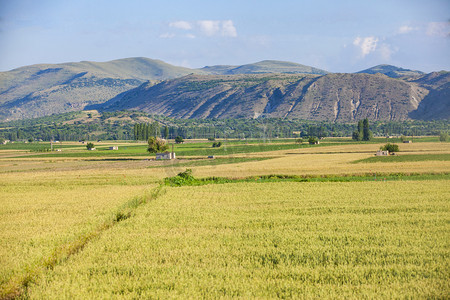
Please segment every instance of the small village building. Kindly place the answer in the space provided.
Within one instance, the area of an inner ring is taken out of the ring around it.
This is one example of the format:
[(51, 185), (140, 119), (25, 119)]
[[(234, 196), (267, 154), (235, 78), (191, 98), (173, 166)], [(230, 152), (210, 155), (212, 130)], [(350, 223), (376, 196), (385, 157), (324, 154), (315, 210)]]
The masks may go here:
[(405, 141), (402, 142), (404, 143), (411, 143), (413, 142), (409, 140), (405, 140)]
[(110, 149), (108, 150), (118, 150), (118, 146), (112, 146), (108, 148)]
[(160, 153), (156, 153), (156, 160), (168, 160), (175, 159), (176, 157), (175, 153), (174, 152), (170, 152), (166, 151), (167, 152)]
[(385, 150), (378, 150), (376, 154), (376, 156), (389, 156), (389, 151)]

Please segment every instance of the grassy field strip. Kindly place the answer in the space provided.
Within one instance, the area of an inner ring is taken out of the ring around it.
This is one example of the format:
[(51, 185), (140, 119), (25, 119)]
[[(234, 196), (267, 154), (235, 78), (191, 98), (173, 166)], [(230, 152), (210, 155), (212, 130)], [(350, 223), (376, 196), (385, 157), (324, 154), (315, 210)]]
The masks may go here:
[(410, 162), (421, 161), (450, 161), (450, 153), (442, 153), (438, 154), (418, 154), (396, 155), (384, 157), (380, 156), (375, 156), (365, 159), (355, 161), (354, 163), (373, 163), (377, 162), (386, 163), (401, 162), (405, 162), (412, 161)]
[[(307, 154), (326, 153), (370, 153), (375, 154), (378, 149), (386, 143), (381, 143), (379, 144), (358, 144), (348, 145), (350, 144), (342, 145), (331, 145), (324, 147), (299, 148), (286, 151), (278, 151), (279, 154), (286, 153), (309, 153)], [(401, 152), (399, 154), (403, 152), (420, 152), (435, 153), (439, 153), (443, 152), (450, 153), (450, 143), (419, 143), (415, 144), (413, 143), (411, 144), (399, 144)], [(265, 152), (264, 155), (271, 153), (269, 152)]]
[(56, 266), (35, 284), (30, 284), (27, 295), (29, 299), (151, 298), (177, 299), (182, 298), (330, 298), (336, 299), (411, 298), (446, 298), (450, 293), (449, 272), (450, 238), (450, 187), (447, 180), (436, 181), (317, 183), (239, 183), (175, 188), (168, 188), (163, 196), (137, 209), (135, 217), (119, 223), (65, 262)]
[[(110, 169), (108, 172), (50, 172), (11, 174), (3, 174), (0, 178), (0, 242), (0, 277), (1, 295), (13, 292), (28, 280), (28, 275), (49, 265), (57, 252), (56, 258), (64, 257), (67, 251), (71, 252), (84, 239), (104, 227), (105, 220), (111, 220), (112, 211), (135, 196), (141, 196), (148, 188), (157, 186), (155, 177), (129, 176), (122, 174), (112, 174)], [(118, 210), (125, 211), (124, 207)]]
[(297, 175), (334, 174), (332, 175), (347, 174), (388, 173), (402, 172), (405, 173), (419, 173), (423, 172), (427, 173), (431, 170), (437, 173), (446, 173), (450, 168), (450, 161), (435, 161), (403, 162), (387, 165), (384, 163), (366, 163), (354, 164), (353, 161), (364, 159), (373, 156), (362, 153), (343, 153), (341, 154), (316, 154), (292, 155), (268, 160), (247, 162), (231, 165), (211, 166), (204, 166), (192, 167), (195, 176), (204, 177), (215, 176), (224, 177), (239, 178), (251, 176), (276, 174)]

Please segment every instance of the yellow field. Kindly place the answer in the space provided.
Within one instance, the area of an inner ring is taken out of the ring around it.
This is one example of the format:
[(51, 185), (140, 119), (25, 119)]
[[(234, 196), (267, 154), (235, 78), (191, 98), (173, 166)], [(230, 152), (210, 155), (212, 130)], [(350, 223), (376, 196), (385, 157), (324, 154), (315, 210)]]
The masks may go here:
[(447, 181), (411, 182), (288, 183), (237, 183), (191, 187), (169, 188), (163, 196), (139, 209), (136, 217), (120, 223), (67, 262), (58, 266), (35, 284), (30, 286), (28, 295), (31, 299), (142, 298), (382, 298), (414, 298), (447, 297), (450, 292), (448, 277), (450, 270), (450, 242), (448, 234), (450, 215), (450, 188)]
[[(348, 174), (387, 173), (403, 172), (404, 173), (424, 173), (431, 172), (442, 173), (450, 171), (450, 161), (428, 161), (424, 162), (388, 163), (370, 163), (352, 164), (353, 161), (370, 157), (373, 157), (376, 151), (382, 144), (363, 144), (359, 145), (343, 145), (313, 148), (290, 150), (271, 152), (251, 153), (243, 155), (235, 155), (248, 157), (257, 156), (272, 156), (276, 158), (268, 160), (218, 166), (193, 167), (194, 174), (201, 177), (216, 176), (239, 178), (251, 176), (277, 174), (294, 175), (317, 175), (326, 174), (339, 175)], [(398, 155), (419, 154), (450, 153), (450, 143), (418, 143), (416, 144), (407, 144), (401, 145), (402, 152)], [(173, 173), (183, 171), (182, 168), (176, 168)]]
[(1, 204), (0, 209), (0, 266), (0, 285), (7, 287), (15, 282), (7, 283), (11, 280), (15, 281), (20, 280), (31, 270), (35, 268), (51, 257), (56, 249), (60, 246), (75, 240), (87, 232), (91, 231), (110, 215), (113, 209), (118, 207), (135, 196), (140, 196), (148, 189), (155, 185), (145, 180), (126, 179), (126, 175), (106, 176), (100, 173), (54, 171), (37, 173), (12, 173), (2, 174), (0, 181)]
[[(449, 297), (449, 195), (448, 180), (398, 182), (302, 183), (237, 183), (196, 187), (164, 188), (166, 194), (149, 203), (130, 210), (124, 209), (135, 198), (158, 186), (163, 178), (173, 176), (187, 168), (145, 159), (55, 158), (16, 157), (27, 153), (19, 150), (0, 151), (0, 298), (20, 293), (32, 298), (71, 298), (150, 297), (173, 298), (222, 297), (261, 298), (311, 296), (371, 298), (378, 295), (383, 298), (424, 296)], [(274, 174), (293, 175), (339, 175), (389, 173), (449, 174), (450, 161), (425, 161), (394, 163), (352, 163), (356, 160), (372, 157), (380, 144), (357, 144), (231, 155), (237, 157), (272, 157), (267, 160), (208, 166), (191, 166), (195, 177), (216, 176), (234, 178)], [(399, 155), (450, 153), (449, 143), (402, 144)], [(133, 212), (122, 219), (121, 211)], [(74, 244), (80, 245), (75, 252), (71, 250)], [(108, 221), (117, 217), (117, 224)]]

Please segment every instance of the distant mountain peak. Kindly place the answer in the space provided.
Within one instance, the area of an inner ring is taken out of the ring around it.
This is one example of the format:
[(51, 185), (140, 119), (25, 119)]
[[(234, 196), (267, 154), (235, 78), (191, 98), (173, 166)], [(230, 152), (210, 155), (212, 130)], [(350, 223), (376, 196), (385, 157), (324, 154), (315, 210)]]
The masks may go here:
[(412, 76), (419, 76), (424, 74), (426, 73), (416, 70), (407, 69), (391, 65), (385, 64), (381, 64), (358, 72), (356, 73), (361, 73), (374, 74), (379, 73), (384, 74), (390, 77), (395, 78), (403, 77), (407, 76), (411, 77)]
[(285, 61), (271, 60), (265, 60), (257, 62), (238, 66), (217, 65), (219, 66), (209, 66), (199, 69), (210, 74), (219, 75), (253, 74), (274, 73), (301, 74), (307, 74), (324, 75), (330, 73), (324, 70), (292, 62)]

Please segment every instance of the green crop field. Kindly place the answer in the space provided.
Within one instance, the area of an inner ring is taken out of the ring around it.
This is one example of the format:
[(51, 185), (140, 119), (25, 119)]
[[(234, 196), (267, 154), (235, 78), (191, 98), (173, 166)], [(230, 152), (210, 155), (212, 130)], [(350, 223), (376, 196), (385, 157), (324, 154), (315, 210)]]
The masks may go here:
[[(294, 140), (282, 139), (269, 141), (230, 141), (219, 149), (211, 148), (212, 142), (199, 141), (176, 145), (177, 161), (155, 161), (146, 151), (146, 143), (96, 142), (97, 151), (87, 151), (84, 143), (64, 142), (61, 152), (37, 152), (37, 144), (0, 145), (0, 299), (195, 298), (364, 298), (432, 298), (445, 299), (450, 297), (450, 184), (450, 143), (426, 142), (400, 145), (398, 156), (378, 158), (373, 155), (383, 143), (357, 143), (341, 139), (328, 139), (316, 146), (294, 144)], [(194, 177), (162, 179), (173, 176), (190, 168)], [(113, 145), (119, 145), (119, 151), (106, 150)], [(219, 155), (214, 159), (206, 159), (204, 155)]]
[(385, 157), (381, 156), (372, 157), (365, 159), (357, 161), (357, 163), (364, 162), (404, 162), (427, 161), (450, 161), (450, 154), (446, 153), (444, 154), (429, 154), (407, 155), (394, 155)]

